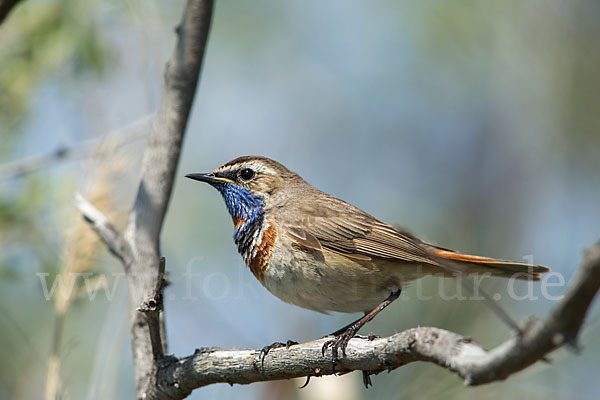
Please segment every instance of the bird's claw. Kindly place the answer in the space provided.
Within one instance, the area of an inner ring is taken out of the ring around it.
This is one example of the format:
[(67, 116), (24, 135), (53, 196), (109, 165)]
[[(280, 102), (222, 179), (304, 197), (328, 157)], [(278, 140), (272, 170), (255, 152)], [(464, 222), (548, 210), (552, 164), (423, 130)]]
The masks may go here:
[(343, 357), (346, 357), (346, 349), (349, 342), (356, 334), (355, 330), (352, 326), (345, 331), (331, 339), (327, 340), (324, 344), (322, 348), (322, 355), (324, 356), (328, 348), (331, 348), (332, 352), (332, 361), (334, 368), (338, 361), (338, 349), (340, 349)]
[(266, 346), (261, 349), (260, 354), (261, 366), (264, 365), (264, 360), (267, 354), (273, 349), (285, 347), (287, 349), (291, 348), (290, 347), (290, 346), (299, 344), (298, 342), (290, 340), (286, 340), (288, 341), (285, 343), (279, 342), (275, 342), (270, 345)]

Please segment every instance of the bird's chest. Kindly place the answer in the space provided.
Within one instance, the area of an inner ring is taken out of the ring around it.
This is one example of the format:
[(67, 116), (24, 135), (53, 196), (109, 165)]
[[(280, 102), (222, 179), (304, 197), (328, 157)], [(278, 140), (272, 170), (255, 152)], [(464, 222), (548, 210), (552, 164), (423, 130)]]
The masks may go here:
[(300, 248), (291, 244), (290, 240), (283, 233), (275, 239), (261, 282), (271, 293), (284, 301), (304, 308), (322, 312), (334, 311), (351, 313), (369, 311), (383, 300), (389, 293), (388, 287), (371, 268), (340, 258), (326, 252), (314, 251)]
[(317, 265), (318, 261), (299, 250), (291, 247), (284, 237), (280, 237), (274, 222), (262, 219), (256, 224), (248, 224), (248, 222), (238, 218), (234, 218), (235, 229), (234, 240), (246, 264), (257, 279), (273, 294), (284, 301), (306, 308), (324, 311), (319, 309), (323, 304), (318, 287), (322, 286), (321, 277), (313, 271), (324, 270), (323, 266)]
[(253, 274), (259, 281), (263, 282), (264, 278), (264, 274), (271, 260), (273, 253), (274, 245), (277, 239), (277, 233), (274, 224), (265, 220), (264, 216), (261, 215), (254, 219), (233, 218), (236, 229), (234, 233), (234, 241), (238, 247), (238, 251)]
[(388, 279), (382, 280), (382, 276), (372, 266), (368, 266), (328, 252), (306, 250), (293, 245), (284, 233), (278, 231), (275, 223), (266, 218), (262, 217), (252, 223), (248, 220), (233, 220), (237, 228), (234, 235), (234, 240), (245, 262), (255, 277), (273, 294), (284, 301), (304, 308), (322, 312), (332, 311), (352, 313), (369, 311), (382, 301), (396, 285), (390, 283)]

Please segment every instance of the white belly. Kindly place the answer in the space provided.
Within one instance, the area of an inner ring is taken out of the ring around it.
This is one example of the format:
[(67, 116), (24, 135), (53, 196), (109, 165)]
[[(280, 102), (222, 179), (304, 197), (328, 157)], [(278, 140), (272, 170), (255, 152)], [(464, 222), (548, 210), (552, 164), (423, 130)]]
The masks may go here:
[(349, 313), (370, 311), (378, 305), (394, 291), (399, 289), (402, 281), (408, 280), (398, 275), (391, 276), (370, 263), (358, 262), (338, 254), (327, 251), (321, 252), (308, 250), (304, 251), (295, 248), (291, 251), (277, 240), (274, 247), (273, 255), (264, 274), (263, 285), (273, 294), (282, 300), (304, 308), (322, 312), (332, 311)]

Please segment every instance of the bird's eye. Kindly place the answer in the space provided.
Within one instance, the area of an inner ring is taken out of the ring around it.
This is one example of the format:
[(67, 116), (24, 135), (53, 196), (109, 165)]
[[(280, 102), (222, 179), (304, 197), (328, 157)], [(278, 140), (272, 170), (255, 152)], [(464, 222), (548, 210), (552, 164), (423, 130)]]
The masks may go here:
[(240, 171), (240, 178), (245, 181), (249, 181), (250, 180), (255, 176), (255, 172), (252, 169), (246, 168)]

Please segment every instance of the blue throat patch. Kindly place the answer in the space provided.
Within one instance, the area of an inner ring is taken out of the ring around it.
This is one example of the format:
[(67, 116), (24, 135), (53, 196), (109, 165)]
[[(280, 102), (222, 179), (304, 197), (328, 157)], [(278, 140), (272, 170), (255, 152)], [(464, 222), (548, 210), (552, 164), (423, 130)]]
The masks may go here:
[(225, 202), (230, 215), (244, 221), (240, 226), (235, 229), (233, 238), (241, 255), (245, 255), (250, 250), (254, 234), (262, 225), (264, 214), (264, 204), (262, 197), (254, 195), (244, 188), (229, 182), (221, 182), (212, 184), (221, 194)]

